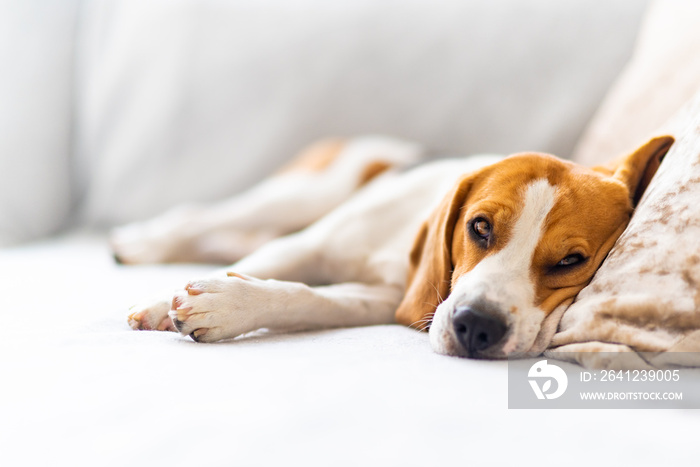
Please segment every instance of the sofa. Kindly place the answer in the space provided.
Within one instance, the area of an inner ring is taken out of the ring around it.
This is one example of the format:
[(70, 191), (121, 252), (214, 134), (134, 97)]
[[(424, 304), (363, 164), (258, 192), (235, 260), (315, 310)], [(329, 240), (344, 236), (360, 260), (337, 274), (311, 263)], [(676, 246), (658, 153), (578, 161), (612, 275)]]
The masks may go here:
[(189, 264), (123, 266), (114, 263), (107, 241), (109, 229), (120, 224), (146, 219), (180, 203), (207, 203), (244, 190), (291, 158), (302, 146), (321, 137), (388, 134), (416, 141), (442, 155), (543, 151), (570, 158), (592, 146), (581, 138), (597, 128), (591, 120), (631, 56), (649, 2), (632, 0), (506, 0), (324, 1), (320, 0), (94, 0), (32, 1), (11, 0), (0, 3), (0, 54), (5, 67), (0, 80), (0, 262), (4, 336), (0, 344), (0, 457), (4, 465), (338, 465), (547, 464), (693, 465), (696, 419), (692, 412), (627, 410), (508, 410), (508, 362), (450, 358), (431, 353), (427, 335), (396, 325), (278, 335), (262, 331), (226, 342), (202, 345), (171, 332), (132, 332), (125, 319), (130, 306), (150, 294), (178, 287), (212, 267)]

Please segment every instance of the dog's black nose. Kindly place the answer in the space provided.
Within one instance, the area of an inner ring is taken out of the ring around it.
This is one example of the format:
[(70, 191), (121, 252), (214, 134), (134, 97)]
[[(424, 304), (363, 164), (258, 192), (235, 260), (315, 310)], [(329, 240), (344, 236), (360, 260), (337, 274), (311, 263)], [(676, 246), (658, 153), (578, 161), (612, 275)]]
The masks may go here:
[(496, 318), (487, 315), (477, 310), (467, 306), (460, 306), (455, 311), (453, 319), (453, 325), (456, 336), (459, 342), (467, 352), (468, 356), (473, 357), (498, 343), (505, 334), (507, 330), (507, 326), (502, 322)]

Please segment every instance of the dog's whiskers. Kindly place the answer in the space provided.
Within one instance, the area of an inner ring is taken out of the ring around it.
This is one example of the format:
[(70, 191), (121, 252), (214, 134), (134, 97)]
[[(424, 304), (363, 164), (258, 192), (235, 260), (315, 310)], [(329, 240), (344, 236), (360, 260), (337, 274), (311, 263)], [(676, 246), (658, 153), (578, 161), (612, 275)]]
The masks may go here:
[(428, 283), (429, 284), (435, 289), (438, 300), (438, 304), (445, 300), (443, 298), (441, 295), (439, 290), (436, 285), (429, 281), (427, 281)]
[(411, 323), (410, 327), (414, 328), (421, 332), (427, 329), (432, 323), (433, 318), (435, 314), (435, 310), (423, 318), (412, 323)]

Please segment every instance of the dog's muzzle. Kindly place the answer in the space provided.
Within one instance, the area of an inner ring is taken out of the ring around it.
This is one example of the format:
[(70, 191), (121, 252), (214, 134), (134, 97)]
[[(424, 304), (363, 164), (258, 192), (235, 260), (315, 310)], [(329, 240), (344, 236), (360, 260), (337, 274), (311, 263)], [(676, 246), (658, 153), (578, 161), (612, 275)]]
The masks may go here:
[(468, 357), (475, 358), (482, 356), (490, 350), (495, 348), (501, 341), (508, 329), (507, 325), (497, 318), (486, 313), (473, 306), (460, 305), (455, 310), (452, 321), (455, 335), (460, 345), (462, 346)]

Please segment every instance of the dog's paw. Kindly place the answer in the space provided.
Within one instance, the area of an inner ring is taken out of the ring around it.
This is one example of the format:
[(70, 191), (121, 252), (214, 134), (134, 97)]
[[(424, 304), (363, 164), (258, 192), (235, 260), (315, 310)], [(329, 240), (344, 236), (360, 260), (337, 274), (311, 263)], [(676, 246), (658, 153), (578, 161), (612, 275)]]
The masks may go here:
[(145, 264), (187, 262), (201, 262), (230, 264), (237, 261), (281, 234), (274, 230), (254, 230), (238, 229), (230, 225), (217, 225), (210, 216), (204, 215), (201, 208), (184, 206), (171, 210), (165, 214), (148, 221), (126, 225), (113, 230), (110, 237), (110, 245), (117, 262), (127, 264)]
[(190, 282), (183, 291), (177, 293), (173, 299), (169, 315), (178, 331), (183, 335), (187, 335), (197, 342), (211, 342), (234, 337), (259, 328), (256, 321), (256, 310), (252, 307), (260, 304), (256, 298), (264, 281), (233, 273), (229, 273), (228, 277), (223, 278), (207, 279)]
[(152, 300), (131, 307), (131, 312), (128, 317), (128, 322), (132, 329), (137, 330), (149, 330), (172, 331), (176, 331), (172, 321), (168, 314), (171, 303), (170, 297), (166, 299)]
[(114, 229), (110, 237), (110, 244), (116, 261), (127, 264), (133, 264), (175, 262), (186, 258), (191, 238), (190, 231), (193, 223), (189, 222), (196, 212), (196, 208), (183, 206), (172, 210), (160, 216), (148, 221), (130, 224)]

